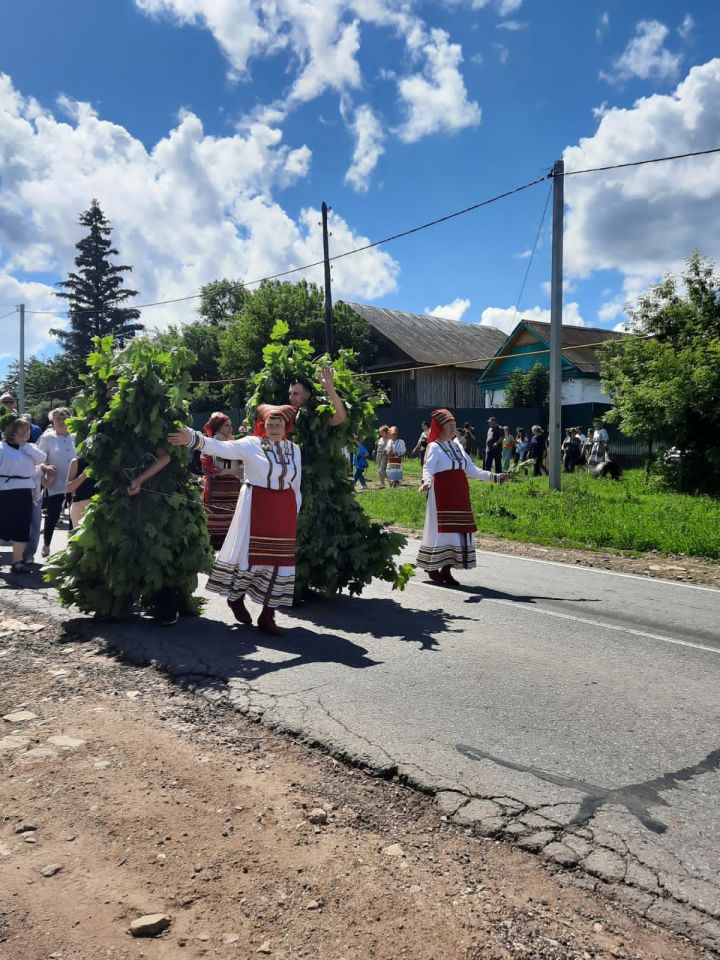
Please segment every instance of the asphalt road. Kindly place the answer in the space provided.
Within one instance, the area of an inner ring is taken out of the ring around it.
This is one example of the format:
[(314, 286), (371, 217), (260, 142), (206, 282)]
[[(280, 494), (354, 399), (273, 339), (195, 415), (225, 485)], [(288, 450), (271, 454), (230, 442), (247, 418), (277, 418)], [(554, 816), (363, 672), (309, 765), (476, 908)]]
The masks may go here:
[[(706, 941), (720, 943), (720, 591), (528, 559), (479, 552), (477, 569), (457, 574), (463, 585), (455, 589), (431, 585), (420, 571), (402, 594), (379, 582), (359, 599), (342, 596), (277, 616), (287, 633), (275, 641), (251, 627), (237, 627), (223, 600), (209, 593), (204, 616), (166, 629), (140, 621), (93, 629), (134, 662), (153, 662), (181, 680), (231, 698), (239, 708), (378, 770), (397, 773), (421, 788), (437, 792), (444, 812), (488, 835), (506, 835), (554, 860), (578, 861), (591, 876), (624, 889), (628, 899), (652, 918), (702, 931)], [(409, 544), (407, 559), (413, 559), (418, 545)]]

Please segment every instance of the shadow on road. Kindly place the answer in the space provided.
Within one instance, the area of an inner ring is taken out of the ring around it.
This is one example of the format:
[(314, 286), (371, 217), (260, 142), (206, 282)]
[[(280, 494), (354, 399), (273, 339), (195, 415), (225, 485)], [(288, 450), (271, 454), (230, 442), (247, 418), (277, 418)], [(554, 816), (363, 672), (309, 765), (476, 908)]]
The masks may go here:
[(426, 580), (427, 585), (431, 587), (440, 586), (446, 589), (452, 589), (458, 594), (467, 594), (467, 603), (478, 603), (485, 599), (496, 599), (519, 603), (532, 604), (541, 600), (551, 600), (578, 603), (599, 603), (602, 598), (571, 597), (525, 594), (500, 591), (487, 587), (477, 587), (460, 584), (451, 588), (446, 584), (436, 584), (430, 580)]
[(419, 650), (432, 650), (440, 648), (437, 635), (460, 631), (452, 629), (451, 624), (455, 621), (466, 621), (470, 618), (452, 614), (441, 608), (429, 609), (420, 609), (409, 607), (389, 598), (357, 597), (340, 595), (328, 600), (307, 605), (287, 612), (288, 616), (321, 629), (346, 630), (355, 633), (368, 634), (377, 639), (394, 638), (402, 642), (419, 643)]

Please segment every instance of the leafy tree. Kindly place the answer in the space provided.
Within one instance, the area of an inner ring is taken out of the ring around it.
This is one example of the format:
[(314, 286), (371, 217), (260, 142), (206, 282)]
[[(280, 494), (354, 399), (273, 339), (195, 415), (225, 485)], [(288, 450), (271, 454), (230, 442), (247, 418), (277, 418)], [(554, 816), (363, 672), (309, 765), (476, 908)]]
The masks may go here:
[(172, 326), (166, 330), (155, 334), (153, 338), (164, 350), (186, 349), (191, 357), (188, 368), (189, 377), (193, 383), (190, 389), (190, 409), (205, 411), (224, 407), (228, 403), (226, 385), (214, 381), (222, 380), (218, 365), (218, 359), (220, 350), (218, 339), (221, 326), (198, 320), (182, 326)]
[(413, 572), (409, 564), (397, 566), (395, 559), (407, 540), (384, 525), (369, 520), (353, 491), (343, 448), (353, 443), (353, 438), (369, 436), (373, 431), (376, 405), (384, 401), (384, 397), (373, 389), (368, 380), (358, 377), (350, 368), (355, 359), (351, 351), (341, 350), (334, 364), (336, 386), (347, 408), (348, 419), (337, 427), (328, 429), (327, 422), (334, 412), (320, 385), (320, 371), (328, 355), (316, 357), (313, 345), (307, 340), (286, 340), (290, 329), (288, 323), (278, 322), (273, 330), (271, 341), (263, 350), (264, 367), (254, 378), (254, 392), (247, 405), (248, 420), (254, 421), (256, 407), (260, 402), (287, 403), (290, 380), (297, 375), (307, 378), (315, 387), (314, 395), (307, 406), (299, 411), (293, 438), (302, 449), (302, 486), (303, 504), (298, 518), (296, 598), (303, 599), (313, 592), (326, 597), (344, 589), (356, 595), (375, 578), (383, 579), (402, 589)]
[(217, 280), (204, 285), (201, 289), (201, 305), (198, 311), (203, 321), (214, 326), (225, 327), (239, 312), (248, 296), (248, 292), (241, 281)]
[(607, 345), (601, 352), (601, 377), (614, 405), (608, 419), (619, 424), (624, 433), (646, 441), (651, 455), (653, 444), (661, 440), (682, 450), (680, 485), (704, 487), (716, 493), (720, 488), (720, 279), (712, 262), (695, 253), (687, 259), (685, 272), (681, 278), (669, 275), (639, 298), (637, 306), (629, 312), (633, 336)]
[[(187, 421), (188, 353), (180, 348), (168, 353), (145, 338), (133, 341), (123, 352), (114, 355), (112, 336), (96, 341), (96, 352), (89, 357), (83, 392), (76, 401), (76, 415), (69, 424), (96, 484), (96, 491), (76, 533), (69, 540), (66, 550), (52, 557), (45, 578), (56, 585), (62, 603), (77, 605), (82, 611), (103, 616), (126, 616), (137, 603), (142, 610), (155, 615), (170, 591), (181, 613), (198, 613), (200, 603), (193, 598), (199, 571), (210, 571), (212, 558), (204, 512), (196, 486), (189, 481), (186, 451), (166, 445), (167, 433)], [(172, 460), (133, 497), (127, 495), (127, 485), (149, 465), (157, 448), (169, 450)], [(107, 381), (117, 376), (119, 388), (111, 400), (107, 400)]]
[(505, 391), (504, 406), (509, 407), (543, 407), (549, 405), (549, 370), (537, 361), (530, 370), (525, 371), (517, 369), (510, 374)]
[(112, 230), (97, 201), (93, 200), (89, 209), (79, 216), (79, 225), (89, 228), (89, 233), (75, 245), (78, 253), (75, 259), (77, 272), (70, 272), (68, 279), (57, 284), (64, 289), (55, 295), (68, 301), (70, 328), (50, 330), (59, 340), (65, 352), (74, 362), (79, 371), (83, 368), (86, 358), (93, 350), (93, 338), (111, 336), (116, 346), (121, 346), (143, 328), (141, 324), (133, 323), (141, 316), (137, 309), (120, 307), (119, 304), (135, 296), (137, 291), (123, 287), (124, 275), (132, 270), (131, 266), (112, 264), (108, 258), (119, 255), (110, 238)]
[[(253, 373), (263, 366), (263, 351), (270, 338), (276, 322), (280, 320), (288, 325), (290, 335), (295, 339), (309, 341), (315, 356), (325, 352), (324, 293), (318, 286), (302, 281), (296, 283), (271, 281), (262, 284), (257, 290), (248, 293), (240, 311), (220, 334), (220, 367), (223, 377), (239, 378), (238, 392), (241, 397), (250, 389)], [(359, 364), (365, 367), (376, 353), (368, 325), (344, 304), (336, 304), (334, 311), (335, 342), (338, 349), (351, 349), (356, 353)]]

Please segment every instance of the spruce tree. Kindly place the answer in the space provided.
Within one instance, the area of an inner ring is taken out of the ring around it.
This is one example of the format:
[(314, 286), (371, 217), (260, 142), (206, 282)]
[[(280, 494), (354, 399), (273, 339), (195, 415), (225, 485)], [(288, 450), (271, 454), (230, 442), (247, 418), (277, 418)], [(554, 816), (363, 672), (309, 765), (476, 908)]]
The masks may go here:
[(59, 340), (67, 355), (82, 370), (87, 356), (93, 352), (93, 338), (111, 336), (116, 347), (121, 347), (144, 326), (135, 322), (140, 316), (139, 310), (132, 308), (124, 308), (118, 305), (137, 295), (137, 291), (123, 287), (124, 275), (132, 270), (131, 266), (112, 264), (108, 258), (118, 256), (118, 250), (112, 246), (111, 236), (112, 228), (102, 211), (97, 200), (93, 199), (90, 208), (79, 216), (79, 225), (89, 228), (89, 233), (75, 245), (78, 253), (74, 261), (78, 272), (71, 272), (67, 280), (57, 283), (64, 290), (55, 295), (68, 301), (70, 329), (51, 331)]

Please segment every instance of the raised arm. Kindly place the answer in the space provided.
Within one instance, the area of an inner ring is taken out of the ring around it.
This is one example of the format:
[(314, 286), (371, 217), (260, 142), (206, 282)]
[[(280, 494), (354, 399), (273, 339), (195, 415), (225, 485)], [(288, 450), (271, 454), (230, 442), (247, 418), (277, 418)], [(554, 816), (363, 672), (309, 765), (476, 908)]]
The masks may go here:
[(323, 366), (320, 381), (327, 395), (335, 410), (335, 412), (328, 422), (328, 426), (334, 427), (347, 420), (347, 411), (342, 401), (335, 390), (334, 381), (334, 374), (330, 366), (327, 364)]
[(186, 446), (194, 450), (200, 449), (203, 453), (220, 457), (227, 460), (242, 460), (246, 458), (249, 448), (253, 446), (253, 438), (248, 436), (237, 440), (227, 441), (207, 437), (197, 431), (186, 427), (179, 431), (171, 432), (168, 436), (168, 441), (175, 446)]

